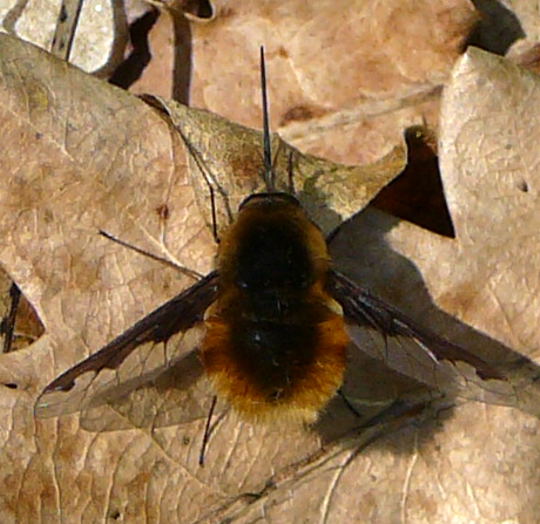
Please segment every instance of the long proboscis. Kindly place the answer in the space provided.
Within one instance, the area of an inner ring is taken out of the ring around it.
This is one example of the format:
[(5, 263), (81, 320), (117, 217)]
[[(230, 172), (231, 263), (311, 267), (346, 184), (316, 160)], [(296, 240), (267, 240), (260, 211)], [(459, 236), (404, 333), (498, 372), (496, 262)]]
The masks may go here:
[(269, 115), (267, 91), (266, 72), (264, 49), (261, 45), (260, 52), (260, 65), (261, 81), (262, 101), (263, 123), (263, 143), (264, 165), (264, 181), (266, 186), (266, 190), (270, 193), (275, 191), (275, 179), (272, 162), (271, 141), (269, 122)]

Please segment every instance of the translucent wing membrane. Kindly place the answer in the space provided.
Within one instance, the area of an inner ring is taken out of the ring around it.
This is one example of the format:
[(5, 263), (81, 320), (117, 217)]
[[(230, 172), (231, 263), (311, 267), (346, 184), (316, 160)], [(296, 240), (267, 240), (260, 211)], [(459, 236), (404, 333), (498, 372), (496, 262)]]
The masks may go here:
[(420, 326), (396, 309), (378, 299), (340, 273), (332, 271), (329, 283), (331, 293), (343, 308), (349, 334), (355, 346), (372, 357), (383, 360), (392, 369), (440, 391), (464, 398), (495, 404), (513, 406), (534, 414), (540, 414), (540, 393), (537, 384), (538, 368), (524, 357), (511, 365), (499, 366), (492, 365), (457, 345)]
[(203, 317), (206, 310), (215, 299), (217, 291), (217, 274), (213, 272), (138, 322), (99, 351), (65, 372), (47, 386), (38, 399), (35, 408), (36, 417), (56, 416), (80, 410), (85, 411), (86, 426), (96, 429), (119, 429), (124, 425), (128, 427), (153, 424), (168, 425), (204, 416), (209, 392), (202, 396), (195, 391), (201, 387), (205, 388), (202, 369), (194, 351), (199, 346), (204, 334)]
[[(81, 424), (84, 428), (97, 431), (143, 427), (151, 428), (178, 424), (206, 416), (214, 397), (196, 352), (205, 333), (203, 319), (205, 311), (216, 300), (218, 275), (213, 272), (144, 318), (93, 355), (66, 371), (46, 387), (36, 402), (35, 412), (38, 417), (50, 417), (82, 410)], [(370, 357), (381, 360), (390, 368), (446, 394), (497, 404), (513, 406), (535, 415), (540, 415), (540, 374), (537, 366), (524, 357), (503, 366), (490, 364), (461, 347), (442, 338), (416, 323), (336, 271), (332, 271), (328, 283), (330, 293), (342, 306), (348, 330), (354, 345)], [(220, 403), (217, 412), (227, 409)]]
[[(146, 376), (138, 377), (117, 387), (107, 387), (105, 395), (94, 396), (87, 406), (83, 408), (80, 423), (83, 428), (92, 431), (107, 431), (134, 428), (156, 428), (184, 423), (208, 416), (213, 397), (209, 382), (205, 376), (196, 351), (191, 351), (183, 358), (168, 367), (164, 366), (157, 370), (155, 379), (148, 381)], [(173, 343), (175, 336), (170, 339)], [(221, 405), (218, 411), (222, 410)]]

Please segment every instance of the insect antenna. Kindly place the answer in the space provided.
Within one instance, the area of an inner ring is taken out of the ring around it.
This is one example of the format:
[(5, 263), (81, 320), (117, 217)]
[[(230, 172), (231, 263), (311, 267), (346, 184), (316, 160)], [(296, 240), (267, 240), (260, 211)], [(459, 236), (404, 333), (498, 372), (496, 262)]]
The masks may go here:
[(275, 188), (275, 176), (273, 168), (271, 146), (271, 139), (269, 125), (269, 116), (267, 92), (266, 73), (264, 50), (263, 46), (260, 47), (260, 66), (261, 80), (262, 100), (263, 122), (263, 143), (264, 165), (264, 172), (263, 176), (267, 192), (271, 193), (276, 191)]

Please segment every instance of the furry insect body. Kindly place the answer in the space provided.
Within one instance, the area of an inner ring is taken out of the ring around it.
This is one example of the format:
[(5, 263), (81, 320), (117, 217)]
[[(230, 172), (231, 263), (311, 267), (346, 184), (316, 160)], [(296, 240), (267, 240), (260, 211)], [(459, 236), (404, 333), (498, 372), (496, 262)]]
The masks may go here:
[[(516, 406), (521, 404), (518, 392), (507, 388), (506, 375), (461, 346), (453, 344), (413, 321), (331, 267), (327, 245), (320, 231), (309, 219), (293, 195), (277, 192), (272, 162), (263, 50), (261, 48), (261, 75), (263, 95), (263, 176), (267, 193), (255, 194), (245, 199), (234, 222), (226, 232), (219, 245), (217, 269), (142, 319), (91, 356), (67, 370), (46, 386), (36, 403), (35, 412), (37, 417), (48, 417), (99, 406), (159, 378), (171, 370), (186, 374), (186, 392), (180, 387), (169, 390), (179, 402), (160, 405), (164, 412), (155, 419), (153, 406), (150, 420), (158, 425), (184, 422), (199, 417), (199, 406), (190, 401), (192, 389), (202, 375), (197, 357), (190, 373), (184, 366), (196, 352), (214, 386), (214, 392), (229, 402), (236, 411), (246, 419), (312, 423), (343, 382), (347, 347), (351, 336), (351, 348), (370, 350), (370, 356), (384, 359), (389, 366), (435, 388), (449, 387), (452, 392), (472, 393), (471, 398)], [(200, 459), (202, 463), (216, 397), (210, 393), (202, 401), (209, 400), (207, 422)], [(463, 375), (458, 368), (447, 365), (460, 363), (477, 372)], [(501, 383), (501, 394), (494, 386), (495, 379)], [(381, 351), (371, 343), (378, 337)], [(148, 417), (136, 417), (144, 425)], [(294, 192), (290, 171), (290, 191)]]
[(283, 193), (254, 194), (243, 202), (236, 221), (225, 234), (218, 254), (217, 269), (220, 276), (217, 300), (206, 313), (207, 332), (201, 352), (203, 364), (218, 394), (226, 399), (240, 415), (252, 419), (284, 419), (309, 423), (314, 421), (321, 410), (342, 384), (345, 365), (345, 354), (349, 339), (346, 333), (341, 308), (325, 290), (330, 264), (326, 243), (320, 231), (308, 218), (294, 197)]

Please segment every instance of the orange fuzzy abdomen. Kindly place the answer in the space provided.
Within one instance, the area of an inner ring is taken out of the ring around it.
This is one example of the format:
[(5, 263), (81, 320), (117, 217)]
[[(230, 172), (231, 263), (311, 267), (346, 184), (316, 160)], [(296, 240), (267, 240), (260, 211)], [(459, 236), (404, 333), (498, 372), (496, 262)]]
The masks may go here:
[(201, 351), (203, 364), (218, 394), (227, 400), (239, 414), (250, 419), (278, 418), (310, 423), (314, 421), (319, 413), (342, 384), (346, 358), (346, 350), (349, 340), (345, 330), (343, 317), (329, 310), (326, 318), (317, 324), (276, 325), (257, 322), (245, 323), (239, 315), (237, 322), (229, 322), (215, 315), (207, 319), (207, 334)]

